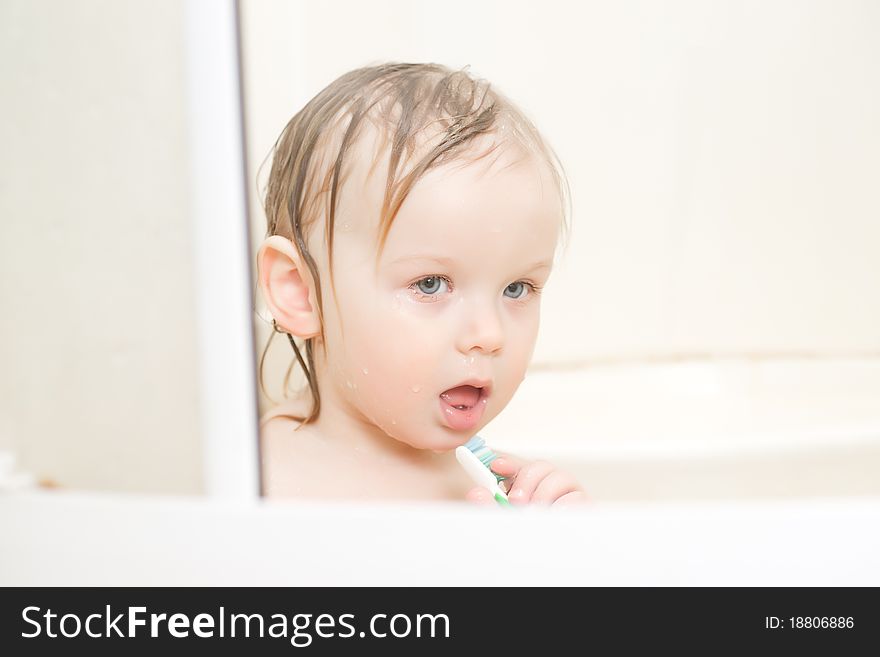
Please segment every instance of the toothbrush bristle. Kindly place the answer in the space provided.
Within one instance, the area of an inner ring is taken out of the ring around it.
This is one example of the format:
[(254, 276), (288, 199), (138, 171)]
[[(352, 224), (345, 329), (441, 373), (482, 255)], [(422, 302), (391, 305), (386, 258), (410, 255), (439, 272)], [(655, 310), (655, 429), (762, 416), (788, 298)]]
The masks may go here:
[(485, 440), (478, 436), (475, 436), (467, 442), (465, 446), (482, 462), (484, 466), (489, 467), (489, 465), (497, 456), (492, 450), (485, 445)]
[[(485, 440), (475, 434), (464, 446), (473, 453), (481, 462), (485, 467), (491, 470), (490, 465), (498, 456), (485, 444)], [(497, 480), (501, 481), (506, 478), (493, 472)]]
[(465, 445), (470, 451), (475, 452), (480, 448), (485, 446), (485, 441), (479, 436), (475, 434)]

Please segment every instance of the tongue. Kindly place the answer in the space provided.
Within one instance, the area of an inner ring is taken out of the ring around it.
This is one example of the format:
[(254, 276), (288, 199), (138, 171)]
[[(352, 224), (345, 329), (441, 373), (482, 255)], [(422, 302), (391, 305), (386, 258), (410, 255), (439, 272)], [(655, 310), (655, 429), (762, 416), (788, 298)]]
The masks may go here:
[(476, 404), (480, 396), (480, 389), (470, 385), (465, 385), (450, 389), (439, 396), (452, 406), (462, 406), (471, 407)]

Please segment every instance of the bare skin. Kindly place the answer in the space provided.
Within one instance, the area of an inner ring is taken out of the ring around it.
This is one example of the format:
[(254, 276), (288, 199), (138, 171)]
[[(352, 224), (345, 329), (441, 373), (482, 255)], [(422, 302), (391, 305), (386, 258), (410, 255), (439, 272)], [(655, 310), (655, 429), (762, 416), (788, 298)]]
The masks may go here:
[[(297, 422), (278, 416), (280, 411), (306, 416), (306, 400), (294, 400), (264, 417), (262, 443), (266, 496), (337, 499), (456, 500), (486, 501), (455, 461), (454, 452), (506, 407), (525, 376), (538, 332), (540, 291), (550, 274), (562, 212), (545, 165), (513, 147), (490, 161), (432, 170), (413, 187), (392, 226), (384, 249), (377, 254), (376, 240), (385, 173), (368, 174), (369, 150), (352, 159), (356, 165), (341, 195), (334, 241), (333, 287), (321, 221), (308, 237), (322, 283), (323, 337), (314, 281), (290, 240), (276, 234), (264, 241), (258, 256), (260, 289), (276, 322), (295, 336), (315, 339), (315, 366), (322, 404), (317, 422), (294, 431)], [(575, 479), (544, 462), (528, 463), (510, 455), (498, 465), (512, 480), (511, 503), (571, 503), (586, 497)], [(480, 421), (467, 428), (450, 424), (440, 400), (443, 393), (468, 381), (480, 381), (487, 393)]]
[[(266, 496), (272, 498), (299, 498), (353, 500), (463, 500), (474, 485), (456, 462), (452, 452), (440, 453), (425, 451), (414, 454), (407, 452), (376, 452), (352, 447), (323, 435), (312, 426), (306, 425), (297, 429), (299, 423), (291, 418), (275, 416), (261, 425), (262, 458)], [(301, 399), (292, 400), (273, 410), (285, 409), (296, 415), (304, 415), (309, 402)]]
[[(273, 414), (283, 410), (303, 417), (310, 402), (299, 397), (283, 403), (265, 416), (261, 426), (262, 461), (264, 470), (265, 496), (276, 499), (304, 498), (334, 500), (401, 500), (457, 501), (465, 499), (478, 505), (496, 507), (494, 497), (486, 488), (475, 486), (458, 465), (451, 453), (431, 453), (426, 460), (394, 458), (351, 450), (326, 438), (309, 425), (298, 428), (300, 422)], [(504, 485), (512, 505), (538, 504), (558, 506), (578, 505), (588, 501), (588, 497), (574, 478), (544, 461), (529, 462), (510, 454), (502, 453), (492, 464), (492, 471), (508, 478)]]

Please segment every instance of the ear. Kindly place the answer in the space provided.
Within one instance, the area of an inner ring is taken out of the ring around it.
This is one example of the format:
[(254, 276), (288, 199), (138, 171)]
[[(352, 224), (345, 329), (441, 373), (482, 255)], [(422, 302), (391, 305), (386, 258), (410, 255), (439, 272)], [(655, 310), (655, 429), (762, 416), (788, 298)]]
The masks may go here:
[(259, 286), (270, 312), (278, 325), (292, 334), (302, 338), (309, 338), (320, 334), (321, 327), (314, 295), (314, 287), (310, 272), (291, 242), (291, 241), (277, 234), (266, 239), (261, 246), (257, 258)]

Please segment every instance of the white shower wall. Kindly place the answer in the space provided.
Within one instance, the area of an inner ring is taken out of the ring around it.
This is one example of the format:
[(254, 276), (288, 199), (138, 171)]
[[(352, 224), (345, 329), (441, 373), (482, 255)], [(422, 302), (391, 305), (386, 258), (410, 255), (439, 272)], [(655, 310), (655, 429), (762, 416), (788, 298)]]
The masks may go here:
[[(489, 78), (526, 110), (555, 147), (569, 174), (573, 200), (573, 232), (543, 295), (541, 329), (530, 374), (508, 408), (481, 433), (500, 449), (556, 460), (576, 472), (595, 496), (602, 499), (847, 495), (880, 493), (880, 314), (880, 199), (875, 190), (880, 174), (880, 92), (873, 64), (880, 56), (880, 6), (872, 2), (706, 2), (697, 0), (601, 2), (447, 2), (442, 6), (398, 0), (339, 4), (243, 0), (251, 175), (255, 178), (283, 124), (316, 92), (347, 69), (387, 60), (436, 61)], [(264, 381), (276, 400), (292, 354), (288, 343), (276, 339), (269, 353)], [(264, 237), (265, 219), (255, 194), (252, 200), (254, 244)], [(258, 321), (258, 342), (265, 344), (267, 325)], [(468, 17), (452, 30), (445, 16)]]

